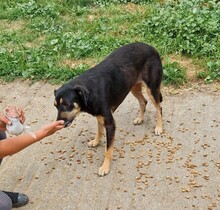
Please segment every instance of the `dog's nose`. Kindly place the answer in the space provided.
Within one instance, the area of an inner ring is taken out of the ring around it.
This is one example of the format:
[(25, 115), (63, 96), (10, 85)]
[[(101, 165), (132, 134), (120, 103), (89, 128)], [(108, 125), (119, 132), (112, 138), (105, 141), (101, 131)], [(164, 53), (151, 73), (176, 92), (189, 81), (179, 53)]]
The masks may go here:
[(69, 126), (69, 122), (67, 121), (64, 122), (64, 127), (68, 127)]

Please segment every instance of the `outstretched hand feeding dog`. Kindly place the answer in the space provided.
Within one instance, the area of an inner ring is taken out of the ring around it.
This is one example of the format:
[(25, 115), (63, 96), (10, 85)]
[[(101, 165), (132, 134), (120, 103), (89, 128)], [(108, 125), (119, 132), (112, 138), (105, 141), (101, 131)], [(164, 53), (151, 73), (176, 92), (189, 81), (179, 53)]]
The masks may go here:
[(123, 46), (117, 49), (104, 60), (100, 63), (62, 86), (57, 90), (54, 91), (55, 97), (55, 105), (58, 111), (57, 120), (64, 120), (65, 124), (65, 127), (69, 126), (77, 115), (81, 112), (86, 112), (96, 117), (98, 124), (98, 131), (95, 139), (88, 143), (89, 146), (96, 147), (99, 143), (103, 133), (104, 126), (106, 130), (106, 137), (107, 141), (104, 161), (99, 170), (99, 175), (103, 176), (109, 173), (112, 155), (116, 125), (112, 114), (123, 101), (130, 91), (137, 98), (140, 108), (137, 118), (133, 121), (135, 125), (141, 124), (144, 119), (144, 114), (147, 102), (142, 93), (142, 86), (146, 87), (147, 92), (155, 107), (157, 112), (157, 120), (155, 130), (155, 135), (160, 135), (162, 132), (162, 109), (160, 105), (162, 101), (162, 95), (160, 91), (160, 87), (163, 73), (161, 60), (159, 54), (152, 46), (142, 43), (131, 43)]

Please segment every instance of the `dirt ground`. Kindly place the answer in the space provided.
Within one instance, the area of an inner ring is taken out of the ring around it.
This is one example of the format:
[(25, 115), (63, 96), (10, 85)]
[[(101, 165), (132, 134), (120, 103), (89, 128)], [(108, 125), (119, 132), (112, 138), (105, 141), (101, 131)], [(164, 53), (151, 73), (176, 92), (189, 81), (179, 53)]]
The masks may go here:
[[(103, 137), (101, 145), (96, 148), (88, 148), (87, 142), (94, 137), (97, 127), (95, 118), (82, 112), (70, 127), (62, 130), (52, 136), (47, 138), (12, 156), (5, 158), (1, 166), (0, 175), (0, 189), (27, 193), (31, 202), (20, 210), (114, 210), (119, 209), (128, 210), (193, 209), (220, 209), (220, 96), (219, 85), (205, 86), (194, 84), (189, 88), (182, 90), (177, 90), (163, 87), (163, 111), (164, 133), (159, 137), (153, 134), (156, 112), (150, 101), (148, 104), (144, 124), (137, 126), (132, 125), (137, 113), (138, 103), (130, 94), (114, 114), (117, 127), (114, 154), (110, 173), (104, 177), (98, 177), (97, 173), (103, 159), (104, 152), (105, 138)], [(0, 83), (0, 107), (2, 111), (4, 106), (18, 104), (24, 108), (26, 115), (26, 122), (33, 131), (56, 118), (56, 110), (53, 105), (54, 101), (53, 91), (57, 86), (46, 83), (39, 82), (29, 85), (27, 81), (16, 81), (8, 84)]]

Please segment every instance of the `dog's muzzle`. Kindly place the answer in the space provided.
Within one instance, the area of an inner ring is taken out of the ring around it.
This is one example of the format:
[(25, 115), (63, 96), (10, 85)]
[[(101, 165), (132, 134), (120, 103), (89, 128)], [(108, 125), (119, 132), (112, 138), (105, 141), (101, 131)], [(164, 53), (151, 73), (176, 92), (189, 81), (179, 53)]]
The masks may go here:
[(64, 127), (68, 127), (72, 124), (73, 120), (68, 120), (64, 121)]
[(69, 127), (72, 123), (74, 119), (75, 118), (71, 118), (69, 119), (57, 117), (57, 120), (63, 120), (64, 122), (64, 127)]

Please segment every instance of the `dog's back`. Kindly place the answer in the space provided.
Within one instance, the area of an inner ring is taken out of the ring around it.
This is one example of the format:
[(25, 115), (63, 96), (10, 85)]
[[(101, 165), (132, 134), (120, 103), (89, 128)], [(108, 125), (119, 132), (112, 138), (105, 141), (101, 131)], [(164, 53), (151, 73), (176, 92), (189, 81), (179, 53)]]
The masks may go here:
[(152, 87), (154, 84), (157, 88), (160, 84), (162, 79), (162, 65), (160, 57), (156, 49), (149, 45), (144, 43), (131, 43), (133, 44), (128, 44), (118, 49), (111, 54), (103, 61), (104, 65), (111, 65), (111, 71), (114, 72), (113, 67), (118, 75), (119, 68), (123, 73), (127, 80), (130, 89), (134, 85), (134, 81), (140, 80), (144, 80), (148, 87)]
[[(155, 96), (154, 90), (159, 88), (162, 78), (162, 66), (159, 54), (152, 46), (142, 43), (131, 43), (117, 49), (103, 60), (103, 61), (87, 71), (83, 74), (73, 80), (73, 83), (82, 83), (88, 88), (89, 92), (93, 94), (98, 95), (102, 98), (104, 97), (108, 104), (115, 109), (119, 106), (129, 92), (136, 83), (144, 81), (144, 82), (152, 91)], [(100, 86), (100, 88), (94, 88), (94, 86)], [(101, 96), (101, 94), (105, 94), (105, 96)]]

